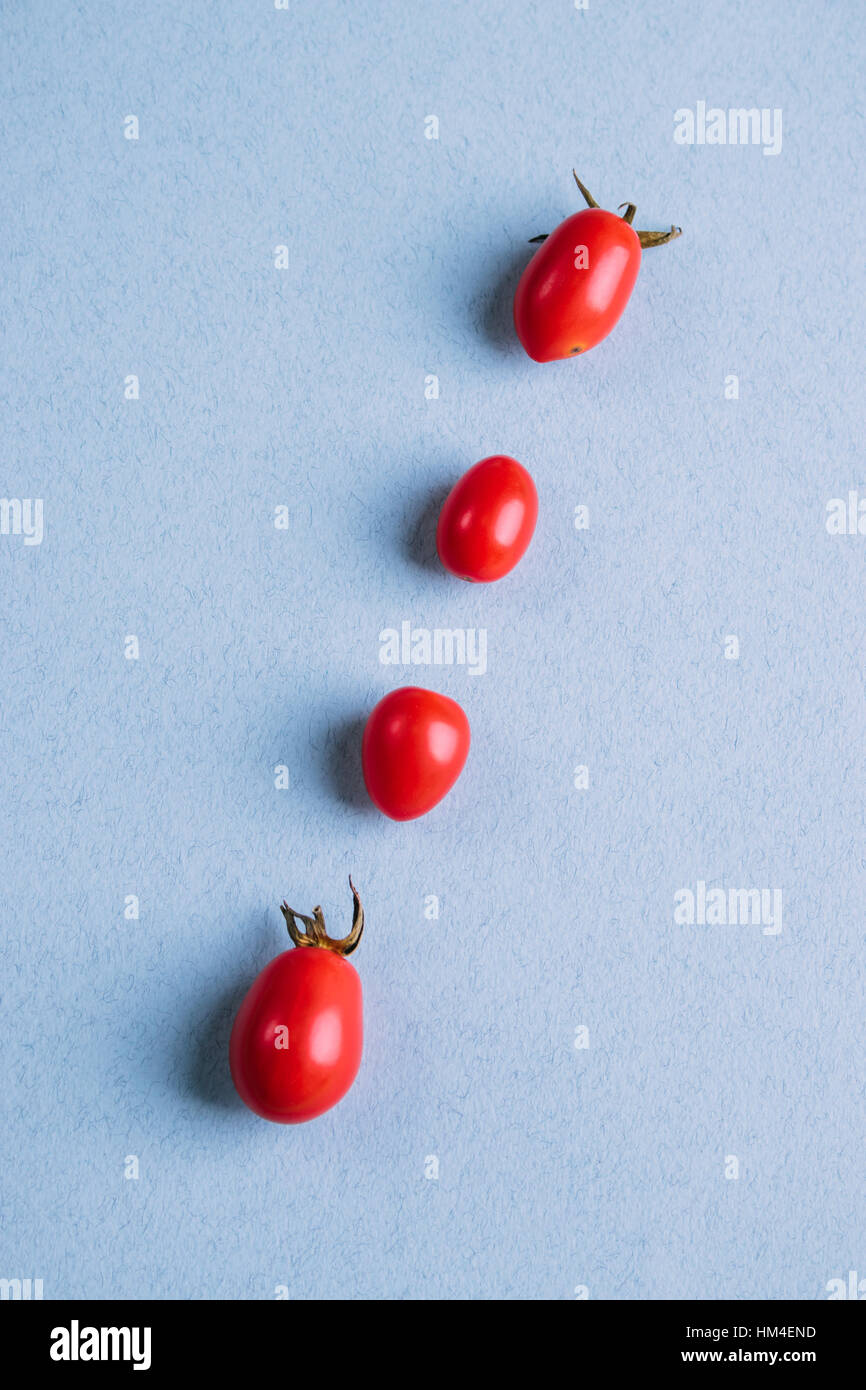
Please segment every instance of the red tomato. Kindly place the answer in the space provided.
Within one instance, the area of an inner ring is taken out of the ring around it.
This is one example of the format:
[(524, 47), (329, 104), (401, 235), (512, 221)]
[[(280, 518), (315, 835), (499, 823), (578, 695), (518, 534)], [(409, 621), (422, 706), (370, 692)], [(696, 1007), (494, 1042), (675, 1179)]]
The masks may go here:
[[(295, 948), (283, 952), (262, 970), (246, 994), (233, 1025), (230, 1043), (230, 1069), (235, 1086), (243, 1102), (260, 1117), (279, 1123), (297, 1123), (314, 1118), (335, 1105), (350, 1088), (358, 1072), (362, 1053), (363, 1029), (361, 984), (357, 973), (345, 956), (357, 943), (363, 928), (363, 910), (354, 887), (355, 919), (351, 933), (342, 941), (335, 941), (326, 935), (320, 907), (311, 919), (282, 906)], [(299, 933), (295, 917), (306, 923), (308, 933)]]
[(498, 580), (514, 568), (527, 550), (534, 532), (538, 511), (537, 493), (531, 476), (519, 462), (509, 456), (491, 456), (474, 465), (456, 484), (443, 505), (437, 528), (437, 548), (441, 562), (451, 573), (468, 580), (483, 582)]
[(623, 217), (599, 208), (574, 175), (590, 207), (566, 219), (546, 238), (527, 266), (519, 282), (514, 299), (514, 323), (520, 341), (528, 355), (539, 363), (579, 355), (596, 345), (610, 333), (623, 312), (634, 288), (641, 262), (641, 248), (660, 245), (680, 234), (680, 229), (672, 227), (669, 233), (637, 232), (630, 225), (635, 209), (631, 203)]
[(406, 687), (391, 692), (376, 705), (366, 722), (362, 743), (363, 774), (369, 795), (378, 809), (394, 820), (403, 821), (417, 818), (432, 809), (454, 785), (465, 764), (470, 744), (470, 729), (465, 713), (455, 701), (441, 694), (417, 687)]

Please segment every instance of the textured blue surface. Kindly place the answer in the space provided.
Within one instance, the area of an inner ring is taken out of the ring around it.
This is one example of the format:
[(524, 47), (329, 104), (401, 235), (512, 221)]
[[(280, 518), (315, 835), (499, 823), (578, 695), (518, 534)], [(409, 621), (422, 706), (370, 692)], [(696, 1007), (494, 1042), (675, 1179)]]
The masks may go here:
[[(44, 1278), (45, 1297), (275, 1297), (576, 1297), (826, 1297), (826, 1281), (866, 1267), (864, 1200), (864, 537), (827, 534), (825, 503), (863, 484), (863, 181), (857, 167), (862, 4), (768, 3), (468, 3), (109, 3), (4, 5), (2, 328), (5, 497), (45, 499), (42, 545), (2, 535), (3, 1085), (0, 1276)], [(285, 944), (279, 898), (348, 927), (350, 868), (365, 898), (366, 1061), (347, 1100), (309, 1127), (268, 1127), (235, 1101), (225, 1062), (231, 1015), (255, 972)], [(572, 163), (603, 205), (636, 200), (639, 226), (684, 225), (683, 239), (646, 257), (632, 302), (614, 336), (582, 360), (536, 367), (513, 340), (509, 301), (531, 237), (578, 207)], [(359, 723), (384, 691), (414, 680), (459, 698), (474, 730), (469, 764), (454, 793), (424, 821), (396, 826), (371, 810), (359, 782)], [(518, 456), (536, 477), (542, 510), (533, 548), (509, 580), (479, 590), (451, 580), (431, 561), (435, 505), (462, 470), (496, 450)], [(487, 674), (381, 666), (378, 633), (402, 623), (488, 630)], [(781, 889), (783, 930), (675, 924), (674, 893), (697, 884)], [(675, 144), (674, 112), (698, 104), (783, 110), (783, 149)]]

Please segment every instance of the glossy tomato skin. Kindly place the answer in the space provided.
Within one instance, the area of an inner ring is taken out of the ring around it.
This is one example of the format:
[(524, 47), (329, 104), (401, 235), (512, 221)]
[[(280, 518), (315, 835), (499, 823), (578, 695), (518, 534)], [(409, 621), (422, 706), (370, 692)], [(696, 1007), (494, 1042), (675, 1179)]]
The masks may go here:
[(526, 552), (534, 533), (538, 512), (537, 492), (531, 476), (518, 461), (508, 456), (500, 455), (485, 458), (471, 468), (456, 484), (443, 505), (437, 528), (437, 550), (443, 566), (458, 577), (475, 582), (493, 582), (510, 572)]
[(353, 966), (333, 949), (297, 946), (280, 954), (261, 971), (242, 1002), (233, 1027), (230, 1042), (230, 1069), (235, 1086), (243, 1102), (261, 1118), (288, 1125), (312, 1119), (334, 1106), (350, 1088), (359, 1070), (363, 1041), (362, 991), (359, 977)]
[(381, 812), (397, 821), (411, 820), (427, 813), (444, 797), (458, 779), (467, 759), (470, 743), (470, 731), (467, 717), (457, 702), (441, 694), (417, 687), (404, 687), (388, 694), (375, 707), (366, 721), (362, 743), (362, 761), (364, 777), (369, 796)]
[[(515, 293), (513, 321), (522, 346), (532, 359), (543, 362), (575, 356), (593, 347), (611, 332), (624, 310), (632, 292), (641, 263), (641, 247), (636, 231), (619, 216), (602, 208), (588, 208), (567, 218), (540, 246), (523, 273)], [(576, 263), (585, 260), (585, 267), (576, 269)]]

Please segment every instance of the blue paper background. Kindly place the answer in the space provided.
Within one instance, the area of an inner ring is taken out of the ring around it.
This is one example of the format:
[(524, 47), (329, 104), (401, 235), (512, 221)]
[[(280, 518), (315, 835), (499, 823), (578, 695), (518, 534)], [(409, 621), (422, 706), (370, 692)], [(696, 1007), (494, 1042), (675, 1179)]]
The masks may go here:
[[(826, 1281), (866, 1267), (864, 1198), (864, 537), (827, 535), (825, 504), (863, 484), (863, 129), (856, 110), (865, 13), (858, 1), (701, 4), (495, 0), (367, 3), (41, 3), (4, 4), (2, 316), (5, 497), (45, 498), (44, 543), (2, 535), (3, 1085), (0, 1276), (44, 1278), (45, 1297), (250, 1297), (502, 1297), (826, 1297)], [(271, 1127), (242, 1109), (226, 1072), (229, 1023), (247, 984), (286, 941), (277, 902), (322, 906), (335, 933), (349, 926), (351, 868), (368, 909), (367, 935), (355, 959), (366, 992), (366, 1053), (357, 1083), (340, 1107), (307, 1127)], [(631, 305), (613, 336), (581, 361), (535, 366), (514, 341), (509, 301), (531, 237), (578, 208), (572, 163), (604, 206), (635, 200), (638, 226), (684, 225), (681, 241), (646, 255)], [(426, 820), (399, 826), (373, 812), (359, 783), (359, 727), (377, 697), (415, 681), (460, 699), (474, 730), (469, 764), (453, 794)], [(431, 559), (436, 502), (465, 467), (497, 450), (520, 457), (536, 478), (542, 511), (531, 552), (509, 580), (479, 589), (450, 580)], [(488, 629), (489, 671), (381, 666), (379, 632), (402, 622)], [(697, 104), (782, 108), (783, 150), (676, 145), (673, 111)], [(782, 889), (784, 928), (675, 926), (674, 892), (697, 883)], [(124, 919), (126, 895), (140, 897), (140, 921)], [(739, 636), (740, 660), (724, 659), (725, 635)], [(424, 919), (426, 894), (440, 896), (439, 920)], [(573, 529), (577, 505), (590, 507), (590, 530)]]

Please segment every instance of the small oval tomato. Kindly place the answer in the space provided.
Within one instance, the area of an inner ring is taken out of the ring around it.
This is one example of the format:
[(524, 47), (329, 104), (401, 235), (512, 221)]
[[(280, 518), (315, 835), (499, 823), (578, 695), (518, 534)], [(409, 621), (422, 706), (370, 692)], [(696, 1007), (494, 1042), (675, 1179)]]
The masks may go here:
[(469, 722), (458, 703), (441, 694), (417, 687), (406, 687), (391, 692), (374, 707), (365, 725), (362, 743), (362, 765), (367, 790), (376, 807), (393, 820), (404, 821), (416, 818), (428, 812), (444, 797), (458, 779), (467, 759), (470, 743)]
[(533, 536), (538, 514), (538, 497), (533, 480), (525, 468), (513, 458), (499, 455), (485, 458), (471, 468), (455, 485), (442, 507), (437, 528), (437, 550), (443, 566), (458, 577), (477, 582), (491, 582), (499, 579), (512, 570), (525, 553)]
[(664, 244), (680, 234), (680, 229), (673, 227), (667, 233), (635, 231), (630, 223), (636, 209), (631, 203), (622, 217), (599, 207), (574, 174), (575, 180), (590, 207), (569, 217), (546, 238), (525, 269), (518, 284), (514, 301), (514, 324), (522, 346), (532, 359), (543, 362), (579, 355), (596, 345), (610, 333), (627, 305), (640, 269), (642, 248)]
[[(354, 901), (354, 918), (351, 933), (337, 942), (327, 935), (320, 907), (308, 918), (281, 904), (295, 948), (283, 952), (262, 970), (246, 994), (233, 1025), (230, 1042), (230, 1069), (235, 1086), (243, 1102), (260, 1117), (279, 1123), (299, 1123), (316, 1117), (336, 1104), (353, 1084), (361, 1062), (363, 1035), (362, 994), (359, 976), (345, 956), (355, 948), (363, 930), (364, 916), (359, 898), (350, 878)], [(298, 929), (297, 920), (304, 922), (306, 933)]]

